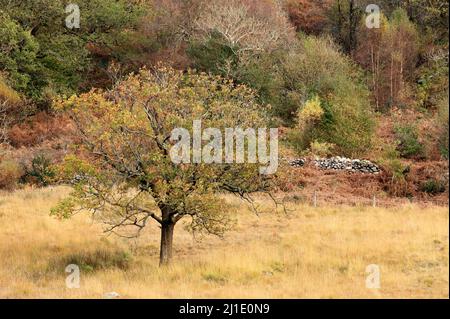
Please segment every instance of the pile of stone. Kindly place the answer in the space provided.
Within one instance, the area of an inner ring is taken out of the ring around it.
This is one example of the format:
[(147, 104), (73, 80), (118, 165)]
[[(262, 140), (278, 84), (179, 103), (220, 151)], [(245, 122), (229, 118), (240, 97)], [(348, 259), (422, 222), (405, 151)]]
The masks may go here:
[(293, 167), (302, 167), (306, 164), (306, 160), (301, 158), (300, 159), (296, 159), (291, 161), (289, 161), (289, 165)]
[[(357, 172), (371, 174), (376, 174), (380, 173), (381, 169), (375, 164), (367, 160), (353, 159), (337, 156), (339, 157), (325, 158), (321, 158), (313, 160), (314, 165), (319, 168), (325, 170), (343, 170), (353, 172)], [(289, 165), (293, 167), (303, 167), (306, 163), (306, 159), (301, 158), (289, 161)]]
[(332, 157), (334, 158), (320, 159), (315, 160), (315, 164), (317, 168), (328, 170), (344, 170), (348, 171), (364, 173), (375, 174), (379, 173), (381, 171), (379, 167), (375, 164), (367, 160), (354, 159), (350, 159), (343, 157)]

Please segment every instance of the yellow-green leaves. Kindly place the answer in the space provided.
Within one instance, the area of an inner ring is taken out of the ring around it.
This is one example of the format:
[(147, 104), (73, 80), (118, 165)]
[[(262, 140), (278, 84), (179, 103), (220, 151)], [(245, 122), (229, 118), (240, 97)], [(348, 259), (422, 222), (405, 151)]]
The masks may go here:
[(319, 97), (316, 95), (311, 99), (306, 102), (303, 107), (299, 110), (298, 115), (299, 124), (312, 122), (319, 121), (322, 117), (324, 113), (324, 111), (321, 106), (321, 102)]
[(73, 155), (69, 155), (64, 159), (63, 163), (55, 167), (56, 173), (59, 180), (68, 182), (74, 179), (80, 179), (85, 176), (94, 176), (97, 174), (96, 170), (93, 165), (88, 162), (81, 159)]
[(58, 216), (67, 217), (81, 208), (96, 213), (109, 224), (143, 225), (146, 216), (151, 210), (153, 219), (162, 218), (162, 211), (171, 210), (174, 221), (186, 216), (191, 218), (191, 230), (212, 232), (220, 236), (230, 223), (226, 206), (217, 195), (224, 190), (233, 192), (239, 195), (259, 190), (263, 179), (259, 173), (259, 165), (251, 164), (188, 164), (177, 165), (171, 160), (169, 151), (174, 142), (170, 140), (173, 129), (182, 128), (192, 133), (194, 120), (201, 120), (203, 127), (216, 128), (223, 131), (227, 128), (265, 128), (266, 124), (261, 112), (263, 108), (257, 103), (254, 92), (246, 87), (218, 77), (192, 71), (185, 73), (161, 65), (151, 71), (144, 69), (120, 82), (110, 91), (96, 90), (56, 102), (61, 110), (67, 112), (76, 124), (80, 145), (78, 156), (68, 156), (58, 170), (61, 180), (74, 184), (74, 190), (69, 199), (60, 203), (52, 213)]

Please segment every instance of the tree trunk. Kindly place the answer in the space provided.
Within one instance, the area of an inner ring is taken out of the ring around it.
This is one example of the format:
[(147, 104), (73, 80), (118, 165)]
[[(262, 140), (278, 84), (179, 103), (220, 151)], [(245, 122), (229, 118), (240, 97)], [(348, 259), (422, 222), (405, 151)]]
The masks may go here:
[(348, 52), (349, 54), (353, 54), (356, 47), (356, 36), (357, 20), (357, 16), (355, 0), (350, 0), (349, 7), (349, 43)]
[(174, 231), (175, 223), (171, 222), (163, 222), (161, 226), (161, 232), (160, 255), (160, 266), (165, 266), (169, 264), (170, 264), (172, 258), (173, 236)]
[(338, 16), (338, 37), (341, 41), (342, 44), (342, 16), (340, 0), (338, 0), (337, 4)]

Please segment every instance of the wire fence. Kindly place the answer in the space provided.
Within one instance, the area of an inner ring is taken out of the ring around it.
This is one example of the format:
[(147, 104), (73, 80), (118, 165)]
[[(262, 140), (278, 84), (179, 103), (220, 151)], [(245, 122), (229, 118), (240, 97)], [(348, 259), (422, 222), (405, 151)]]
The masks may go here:
[(335, 205), (359, 206), (372, 207), (389, 208), (404, 205), (432, 206), (449, 207), (449, 202), (448, 198), (443, 199), (441, 198), (396, 198), (374, 194), (370, 197), (365, 197), (350, 195), (349, 196), (321, 191), (309, 191), (307, 192), (303, 191), (288, 195), (287, 200), (290, 202), (300, 203), (314, 207), (325, 207)]

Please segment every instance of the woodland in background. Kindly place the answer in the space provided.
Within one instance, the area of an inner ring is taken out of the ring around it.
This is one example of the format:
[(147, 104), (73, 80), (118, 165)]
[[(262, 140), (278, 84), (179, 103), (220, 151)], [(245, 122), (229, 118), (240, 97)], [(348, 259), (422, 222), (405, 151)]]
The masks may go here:
[[(13, 189), (27, 183), (44, 186), (54, 182), (54, 166), (73, 151), (73, 124), (65, 114), (54, 108), (54, 101), (67, 99), (73, 95), (89, 92), (93, 88), (111, 89), (120, 80), (144, 67), (153, 70), (161, 61), (178, 70), (192, 69), (231, 79), (233, 83), (246, 85), (257, 93), (257, 103), (268, 106), (268, 125), (282, 128), (284, 156), (326, 156), (335, 155), (370, 159), (382, 165), (384, 172), (381, 178), (388, 194), (398, 196), (413, 196), (418, 192), (434, 195), (448, 192), (448, 136), (449, 132), (448, 81), (448, 2), (443, 0), (377, 0), (382, 12), (380, 29), (368, 29), (365, 24), (366, 6), (374, 1), (336, 0), (241, 0), (219, 1), (191, 0), (132, 1), (112, 0), (77, 0), (81, 13), (81, 28), (70, 30), (64, 26), (66, 1), (53, 0), (0, 1), (0, 189)], [(426, 174), (413, 176), (415, 163), (429, 163)]]

